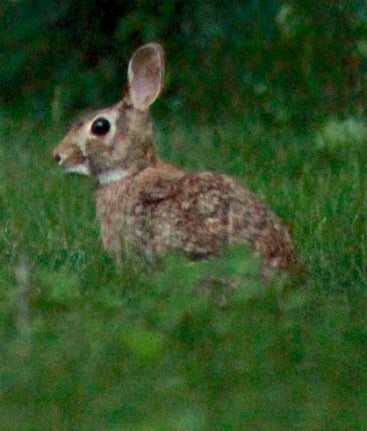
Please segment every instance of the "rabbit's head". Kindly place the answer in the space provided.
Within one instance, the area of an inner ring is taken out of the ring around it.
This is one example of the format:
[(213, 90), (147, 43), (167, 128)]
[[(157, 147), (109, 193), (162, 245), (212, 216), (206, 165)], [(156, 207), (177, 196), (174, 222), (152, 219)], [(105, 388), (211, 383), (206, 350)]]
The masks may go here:
[(150, 43), (141, 47), (135, 52), (128, 65), (128, 90), (123, 100), (109, 108), (93, 112), (75, 125), (54, 150), (53, 155), (55, 160), (69, 171), (78, 172), (106, 178), (113, 173), (122, 172), (126, 174), (134, 174), (155, 161), (155, 152), (153, 140), (153, 128), (149, 113), (149, 107), (156, 100), (162, 88), (164, 69), (164, 50), (158, 43)]

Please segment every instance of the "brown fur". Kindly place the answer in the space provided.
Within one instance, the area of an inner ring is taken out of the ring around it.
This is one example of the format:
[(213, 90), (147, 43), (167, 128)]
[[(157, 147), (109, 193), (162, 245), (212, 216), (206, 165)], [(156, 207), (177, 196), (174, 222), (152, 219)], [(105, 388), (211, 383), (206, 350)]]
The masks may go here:
[[(159, 45), (152, 43), (139, 48), (129, 63), (129, 91), (123, 101), (109, 108), (93, 113), (71, 130), (54, 152), (55, 159), (70, 170), (78, 170), (78, 165), (101, 180), (96, 195), (98, 217), (101, 223), (101, 235), (104, 246), (118, 261), (124, 252), (131, 250), (149, 255), (162, 255), (171, 250), (185, 253), (192, 256), (201, 257), (219, 254), (228, 244), (241, 243), (249, 244), (257, 254), (263, 258), (267, 266), (286, 268), (296, 260), (294, 242), (287, 227), (267, 206), (250, 191), (229, 176), (207, 172), (187, 172), (157, 159), (153, 142), (153, 130), (148, 109), (161, 91), (164, 68), (163, 48)], [(100, 118), (107, 119), (112, 129), (101, 137), (91, 132), (93, 123)]]

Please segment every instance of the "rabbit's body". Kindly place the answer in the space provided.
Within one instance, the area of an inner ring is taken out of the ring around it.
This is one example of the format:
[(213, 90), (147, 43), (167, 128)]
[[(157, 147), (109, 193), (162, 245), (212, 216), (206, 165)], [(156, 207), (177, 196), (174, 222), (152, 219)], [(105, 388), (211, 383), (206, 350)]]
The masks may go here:
[(105, 248), (118, 258), (126, 249), (150, 255), (164, 255), (168, 250), (183, 252), (194, 257), (203, 257), (220, 253), (226, 245), (242, 242), (249, 244), (272, 265), (284, 267), (294, 258), (293, 242), (287, 229), (278, 217), (251, 192), (240, 185), (230, 177), (207, 172), (187, 173), (167, 165), (158, 163), (145, 169), (134, 176), (128, 176), (121, 180), (100, 186), (97, 192), (97, 209), (102, 229), (102, 238)]
[(131, 250), (148, 255), (162, 255), (169, 251), (179, 251), (194, 257), (203, 257), (219, 253), (230, 243), (248, 243), (265, 261), (267, 265), (285, 268), (295, 260), (294, 242), (287, 227), (268, 207), (251, 192), (229, 176), (207, 172), (187, 172), (157, 159), (153, 141), (153, 130), (148, 109), (160, 92), (164, 70), (163, 51), (159, 44), (148, 44), (136, 51), (129, 65), (129, 91), (123, 101), (107, 109), (95, 112), (76, 125), (68, 134), (54, 152), (55, 159), (69, 170), (90, 174), (98, 178), (100, 183), (96, 193), (98, 219), (101, 223), (101, 233), (104, 246), (118, 261), (125, 252)]

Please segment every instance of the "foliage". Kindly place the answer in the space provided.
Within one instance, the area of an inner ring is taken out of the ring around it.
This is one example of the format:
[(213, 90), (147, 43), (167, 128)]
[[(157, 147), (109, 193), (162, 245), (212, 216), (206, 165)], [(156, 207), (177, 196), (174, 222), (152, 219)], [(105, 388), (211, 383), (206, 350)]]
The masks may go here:
[(159, 124), (159, 145), (165, 158), (193, 168), (224, 169), (245, 181), (271, 204), (278, 213), (292, 225), (306, 269), (304, 276), (286, 280), (277, 277), (266, 285), (258, 274), (257, 262), (242, 248), (230, 250), (221, 258), (191, 263), (183, 257), (170, 256), (153, 267), (136, 257), (130, 257), (119, 270), (102, 250), (95, 218), (92, 187), (89, 179), (63, 175), (52, 163), (48, 149), (56, 139), (56, 134), (33, 123), (8, 121), (3, 117), (0, 153), (0, 282), (1, 313), (0, 334), (0, 412), (3, 429), (15, 430), (62, 429), (151, 430), (201, 430), (363, 429), (367, 419), (365, 388), (367, 381), (365, 345), (367, 341), (366, 228), (366, 167), (365, 142), (357, 139), (352, 146), (332, 145), (318, 146), (319, 130), (303, 135), (281, 131), (267, 132), (261, 123), (236, 123), (224, 128), (195, 128), (181, 124), (172, 130), (169, 122)]
[(0, 20), (3, 30), (0, 37), (0, 96), (2, 103), (20, 103), (25, 100), (36, 112), (53, 103), (60, 104), (64, 116), (86, 106), (109, 103), (120, 96), (127, 60), (137, 45), (152, 40), (162, 41), (168, 53), (168, 69), (166, 103), (161, 106), (171, 112), (214, 120), (248, 116), (261, 118), (274, 124), (292, 123), (301, 126), (317, 121), (331, 110), (336, 116), (348, 113), (363, 114), (366, 100), (365, 62), (366, 58), (366, 4), (360, 1), (339, 1), (291, 0), (285, 3), (275, 0), (260, 2), (227, 1), (225, 11), (222, 3), (214, 0), (200, 3), (186, 0), (154, 1), (91, 0), (82, 3), (75, 0), (42, 2), (18, 0), (4, 0), (0, 7)]

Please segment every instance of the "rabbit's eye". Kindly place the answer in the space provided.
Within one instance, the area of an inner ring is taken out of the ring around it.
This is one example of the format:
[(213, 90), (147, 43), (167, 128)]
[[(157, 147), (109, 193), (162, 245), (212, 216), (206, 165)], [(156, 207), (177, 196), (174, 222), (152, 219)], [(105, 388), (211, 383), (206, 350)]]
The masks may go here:
[(91, 127), (91, 130), (93, 134), (98, 136), (102, 136), (106, 135), (109, 131), (111, 127), (110, 122), (105, 118), (101, 117), (96, 119), (93, 123)]

